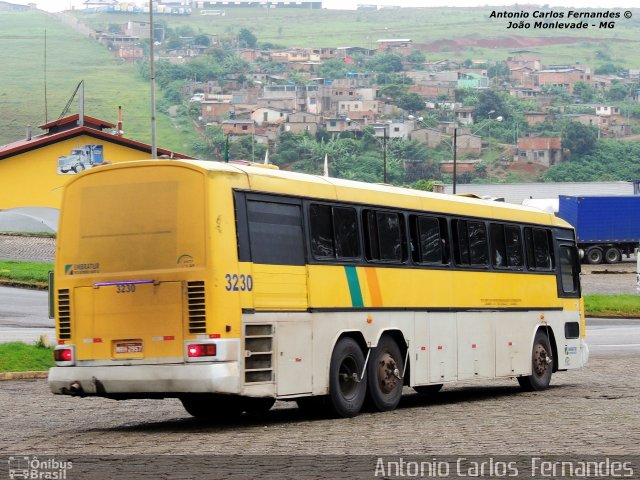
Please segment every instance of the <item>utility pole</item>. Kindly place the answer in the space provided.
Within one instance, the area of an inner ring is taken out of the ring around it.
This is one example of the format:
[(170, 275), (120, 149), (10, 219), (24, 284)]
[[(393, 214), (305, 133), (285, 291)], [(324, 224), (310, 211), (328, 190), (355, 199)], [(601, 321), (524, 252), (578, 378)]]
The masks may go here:
[(155, 77), (154, 54), (154, 44), (155, 40), (154, 35), (153, 8), (153, 0), (149, 0), (150, 36), (150, 66), (151, 110), (151, 151), (152, 159), (157, 159), (156, 125), (156, 116), (155, 93)]
[(456, 190), (457, 168), (457, 128), (454, 128), (453, 139), (453, 186), (453, 194), (456, 194)]
[(385, 126), (383, 133), (383, 183), (387, 185), (387, 126)]

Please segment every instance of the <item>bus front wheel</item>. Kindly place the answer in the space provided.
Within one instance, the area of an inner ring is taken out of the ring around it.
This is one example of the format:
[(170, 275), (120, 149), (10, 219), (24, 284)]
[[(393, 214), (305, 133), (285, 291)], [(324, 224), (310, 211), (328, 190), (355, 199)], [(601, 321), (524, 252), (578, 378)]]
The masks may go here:
[(365, 359), (362, 351), (357, 342), (351, 338), (346, 337), (339, 340), (334, 349), (331, 357), (329, 385), (330, 389), (330, 402), (333, 409), (338, 416), (347, 418), (356, 416), (360, 411), (366, 397), (367, 385), (367, 378), (363, 374)]
[(371, 400), (376, 409), (380, 411), (388, 411), (396, 408), (402, 396), (404, 361), (400, 349), (394, 339), (387, 335), (383, 335), (380, 340), (377, 347), (372, 352), (367, 367), (368, 385), (368, 389)]
[(547, 334), (539, 329), (535, 336), (532, 351), (532, 375), (526, 376), (518, 377), (518, 381), (521, 387), (524, 391), (538, 391), (546, 389), (550, 383), (554, 365), (553, 354)]

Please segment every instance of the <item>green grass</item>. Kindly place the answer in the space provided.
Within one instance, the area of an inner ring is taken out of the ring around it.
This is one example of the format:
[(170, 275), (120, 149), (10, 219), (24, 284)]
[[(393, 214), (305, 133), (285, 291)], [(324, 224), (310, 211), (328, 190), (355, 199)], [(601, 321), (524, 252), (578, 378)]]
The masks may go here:
[[(120, 63), (103, 45), (70, 29), (54, 18), (37, 11), (19, 13), (0, 13), (0, 65), (4, 66), (0, 90), (0, 146), (24, 138), (26, 125), (36, 126), (58, 118), (80, 81), (85, 80), (85, 114), (117, 124), (118, 105), (123, 107), (125, 137), (149, 143), (151, 139), (150, 124), (150, 86), (138, 75), (136, 66)], [(189, 154), (191, 147), (191, 135), (185, 135), (184, 129), (174, 127), (167, 115), (157, 113), (157, 146)], [(47, 98), (45, 115), (44, 75), (44, 34), (46, 29), (47, 43)], [(69, 114), (78, 113), (78, 102), (76, 97)]]
[(632, 295), (588, 295), (584, 297), (585, 311), (586, 316), (605, 317), (623, 317), (640, 318), (640, 295), (636, 296)]
[(51, 367), (55, 366), (53, 355), (53, 348), (45, 346), (41, 344), (35, 345), (28, 345), (24, 343), (16, 342), (0, 343), (0, 372), (42, 371), (45, 371)]
[(37, 287), (42, 288), (47, 286), (48, 280), (48, 272), (53, 270), (53, 264), (49, 263), (30, 262), (7, 260), (0, 260), (0, 281), (13, 284)]

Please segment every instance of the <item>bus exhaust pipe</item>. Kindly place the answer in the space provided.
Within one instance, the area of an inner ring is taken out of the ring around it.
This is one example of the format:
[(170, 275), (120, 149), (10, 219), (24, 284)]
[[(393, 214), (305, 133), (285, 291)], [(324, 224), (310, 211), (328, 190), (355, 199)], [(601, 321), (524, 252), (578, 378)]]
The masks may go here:
[(79, 396), (84, 395), (84, 391), (80, 383), (78, 382), (74, 382), (70, 384), (69, 389), (70, 394), (75, 396)]

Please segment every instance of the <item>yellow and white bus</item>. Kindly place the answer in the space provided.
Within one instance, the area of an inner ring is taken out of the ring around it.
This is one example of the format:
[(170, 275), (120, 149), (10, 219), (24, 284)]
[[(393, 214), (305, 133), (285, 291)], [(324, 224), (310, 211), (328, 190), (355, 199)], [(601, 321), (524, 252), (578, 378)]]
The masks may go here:
[(301, 408), (331, 407), (338, 416), (357, 416), (366, 398), (380, 411), (395, 409), (406, 385), (422, 393), (437, 392), (443, 384), (460, 380), (515, 377), (526, 391), (546, 389), (554, 372), (582, 367), (588, 358), (575, 235), (570, 225), (548, 213), (501, 203), (242, 165), (197, 161), (139, 161), (101, 167), (80, 174), (68, 183), (63, 198), (56, 256), (54, 302), (58, 343), (55, 350), (56, 366), (50, 370), (49, 385), (53, 393), (119, 399), (176, 397), (196, 417), (212, 418), (270, 409), (275, 400), (296, 400)]

